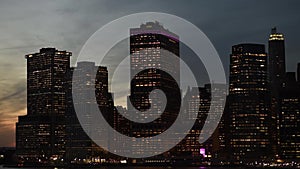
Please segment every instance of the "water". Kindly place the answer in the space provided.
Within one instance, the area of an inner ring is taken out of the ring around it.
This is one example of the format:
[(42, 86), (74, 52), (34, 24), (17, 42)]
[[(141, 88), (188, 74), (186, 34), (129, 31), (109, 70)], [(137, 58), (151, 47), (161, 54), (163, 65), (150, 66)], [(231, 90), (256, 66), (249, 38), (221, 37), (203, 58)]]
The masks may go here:
[[(91, 168), (94, 169), (221, 169), (224, 167), (101, 167), (99, 168)], [(21, 168), (6, 168), (2, 166), (0, 166), (0, 169), (23, 169)], [(28, 169), (45, 169), (43, 168), (25, 168)], [(57, 169), (61, 169), (63, 168), (59, 168)], [(52, 168), (55, 169), (57, 168)], [(49, 169), (48, 167), (47, 169)]]
[[(179, 169), (179, 168), (165, 167), (101, 167), (99, 168), (91, 168), (94, 169), (169, 169), (167, 168), (174, 169)], [(185, 167), (187, 168), (183, 167), (179, 167), (181, 168), (180, 169), (208, 169), (205, 167)], [(0, 169), (22, 169), (20, 168), (6, 168), (2, 166), (0, 166)], [(46, 169), (46, 168), (25, 168), (28, 169)], [(56, 168), (59, 169), (63, 169), (61, 168)], [(213, 168), (208, 168), (211, 169), (215, 169)], [(48, 167), (47, 169), (50, 169)], [(55, 167), (54, 169), (56, 169)]]

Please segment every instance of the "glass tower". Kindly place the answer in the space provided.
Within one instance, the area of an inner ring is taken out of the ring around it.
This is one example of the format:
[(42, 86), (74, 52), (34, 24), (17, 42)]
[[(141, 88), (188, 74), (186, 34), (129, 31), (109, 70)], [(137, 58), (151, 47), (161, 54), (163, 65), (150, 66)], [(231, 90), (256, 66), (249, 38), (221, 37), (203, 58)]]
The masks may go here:
[(230, 56), (229, 97), (230, 121), (230, 138), (229, 142), (232, 153), (232, 160), (239, 163), (258, 160), (267, 160), (271, 153), (270, 142), (270, 126), (269, 126), (271, 119), (269, 115), (267, 69), (267, 56), (264, 45), (256, 44), (240, 44), (232, 47), (232, 53)]

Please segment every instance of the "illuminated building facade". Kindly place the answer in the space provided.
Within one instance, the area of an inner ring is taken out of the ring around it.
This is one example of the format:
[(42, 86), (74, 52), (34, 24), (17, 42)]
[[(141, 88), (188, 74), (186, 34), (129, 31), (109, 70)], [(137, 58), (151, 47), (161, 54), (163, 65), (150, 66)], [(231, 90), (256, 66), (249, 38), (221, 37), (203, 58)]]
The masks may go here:
[(282, 83), (285, 78), (286, 69), (285, 60), (285, 47), (284, 36), (282, 33), (278, 33), (276, 27), (272, 29), (269, 39), (269, 48), (268, 54), (269, 56), (268, 63), (269, 61), (268, 66), (270, 78), (270, 82), (272, 86), (275, 86), (280, 87)]
[[(179, 47), (179, 39), (177, 35), (167, 30), (157, 22), (150, 22), (141, 25), (140, 28), (134, 28), (130, 29), (130, 72), (132, 80), (131, 83), (131, 94), (129, 98), (133, 106), (128, 105), (128, 111), (134, 111), (133, 107), (141, 112), (141, 116), (146, 118), (156, 114), (147, 113), (143, 113), (151, 107), (154, 112), (163, 112), (162, 116), (149, 123), (132, 123), (132, 129), (131, 136), (136, 137), (145, 137), (157, 135), (163, 132), (172, 125), (175, 120), (180, 109), (180, 104), (181, 100), (179, 87), (175, 79), (179, 81), (180, 76)], [(168, 100), (165, 111), (163, 109), (163, 105), (159, 104), (160, 96), (156, 91), (152, 92), (153, 97), (149, 100), (149, 93), (155, 89), (160, 89), (164, 91)], [(161, 143), (162, 147), (169, 142)], [(151, 101), (156, 103), (158, 104), (151, 104)], [(171, 72), (172, 76), (170, 76), (169, 72)]]
[[(219, 123), (220, 127), (215, 130), (211, 130), (211, 128), (203, 129), (205, 122), (210, 123), (216, 123), (217, 118), (218, 114), (223, 112), (222, 106), (225, 101), (224, 99), (220, 99), (212, 102), (212, 91), (215, 97), (221, 97), (226, 96), (227, 91), (226, 86), (219, 84), (215, 84), (213, 85), (209, 84), (205, 84), (204, 87), (193, 87), (187, 90), (187, 92), (183, 100), (184, 107), (187, 114), (192, 114), (188, 116), (191, 117), (194, 113), (198, 114), (196, 121), (194, 125), (185, 138), (181, 143), (176, 146), (176, 153), (178, 158), (185, 159), (192, 158), (193, 162), (200, 161), (204, 161), (209, 162), (216, 157), (220, 150), (221, 146), (225, 146), (224, 139), (225, 139), (223, 134), (220, 134), (219, 129), (222, 128), (223, 130), (224, 121)], [(208, 140), (201, 144), (199, 142), (200, 133), (204, 134), (205, 133), (211, 136)], [(208, 118), (208, 114), (210, 110), (212, 110), (210, 115)], [(198, 100), (196, 99), (200, 99), (200, 106)]]
[(71, 53), (66, 51), (59, 51), (54, 48), (42, 48), (39, 53), (26, 55), (27, 63), (27, 109), (28, 113), (24, 116), (20, 116), (16, 126), (16, 145), (18, 160), (19, 164), (25, 161), (25, 163), (39, 163), (41, 164), (50, 162), (57, 163), (63, 163), (65, 158), (66, 128), (66, 118), (65, 114), (67, 106), (66, 95), (66, 75), (70, 67), (70, 59)]
[(221, 120), (220, 121), (216, 130), (216, 133), (213, 133), (216, 135), (218, 144), (217, 143), (218, 146), (216, 151), (214, 155), (214, 162), (220, 164), (220, 163), (227, 164), (229, 163), (230, 159), (231, 152), (230, 149), (230, 121), (231, 123), (230, 114), (231, 114), (230, 111), (229, 107), (230, 105), (229, 101), (229, 97), (227, 94), (226, 99), (226, 101), (224, 109)]
[[(129, 121), (121, 114), (125, 114), (127, 113), (127, 109), (125, 107), (119, 106), (115, 106), (113, 110), (113, 123), (111, 126), (116, 130), (124, 135), (125, 135), (129, 136), (131, 131)], [(117, 147), (115, 144), (113, 147), (114, 152), (125, 153), (129, 151), (127, 148), (128, 147), (121, 146)], [(122, 145), (121, 143), (124, 143), (124, 138), (117, 136), (119, 135), (114, 135), (113, 137), (115, 142), (118, 142), (119, 144), (116, 145)], [(125, 159), (125, 157), (118, 157), (118, 159), (122, 158)]]
[(240, 44), (232, 47), (232, 53), (230, 57), (229, 95), (230, 123), (230, 136), (229, 144), (234, 162), (242, 163), (247, 161), (260, 160), (267, 160), (272, 154), (272, 149), (270, 146), (270, 128), (271, 118), (269, 114), (269, 100), (267, 70), (267, 56), (264, 45), (256, 44)]
[(279, 96), (279, 91), (281, 90), (283, 83), (285, 79), (286, 72), (285, 57), (285, 45), (284, 36), (282, 33), (278, 33), (276, 27), (271, 30), (271, 33), (269, 37), (268, 46), (268, 51), (269, 59), (268, 57), (269, 88), (271, 93), (270, 100), (271, 101), (270, 114), (271, 115), (273, 119), (275, 119), (276, 123), (273, 123), (272, 130), (272, 144), (271, 142), (272, 146), (274, 152), (278, 152), (279, 133), (278, 126), (280, 125), (279, 122), (280, 107), (279, 104), (280, 99)]
[(296, 81), (296, 76), (295, 72), (287, 72), (285, 81), (279, 93), (279, 105), (280, 109), (279, 114), (279, 155), (280, 159), (288, 162), (295, 161), (300, 161), (300, 133), (299, 129), (300, 123), (300, 87), (299, 82)]
[[(206, 145), (201, 145), (199, 142), (199, 137), (208, 113), (210, 106), (210, 89), (208, 85), (204, 86), (206, 87), (191, 87), (193, 88), (187, 90), (186, 94), (183, 99), (185, 111), (185, 113), (192, 114), (198, 114), (197, 118), (193, 127), (189, 132), (185, 138), (185, 139), (180, 142), (181, 143), (176, 146), (176, 156), (179, 158), (192, 158), (197, 159), (197, 160), (206, 158), (209, 153), (211, 149), (211, 142), (204, 144)], [(202, 147), (202, 151), (205, 151), (205, 156), (201, 154), (200, 150)], [(199, 106), (199, 101), (196, 100), (200, 99), (200, 104)], [(188, 116), (191, 117), (191, 115)]]
[[(71, 68), (71, 70), (68, 76), (68, 82), (69, 86), (68, 93), (68, 107), (67, 116), (68, 120), (67, 131), (67, 139), (68, 141), (66, 145), (67, 149), (66, 154), (67, 161), (73, 163), (79, 164), (81, 163), (83, 164), (95, 162), (99, 158), (105, 154), (108, 154), (104, 150), (94, 143), (87, 134), (86, 134), (78, 120), (73, 104), (80, 105), (79, 107), (84, 109), (82, 112), (89, 114), (91, 104), (98, 104), (102, 111), (108, 114), (112, 104), (108, 105), (108, 72), (106, 67), (96, 66), (94, 62), (78, 62), (76, 69), (77, 73), (73, 75), (73, 73), (75, 68)], [(72, 80), (77, 80), (78, 86), (74, 86), (78, 96), (80, 96), (80, 102), (74, 102), (72, 99)], [(91, 75), (95, 73), (97, 77), (93, 79)], [(93, 102), (95, 94), (96, 95), (96, 99), (97, 103)], [(91, 126), (91, 124), (83, 124), (87, 126)], [(97, 93), (90, 93), (94, 91)], [(77, 76), (79, 77), (72, 77)]]

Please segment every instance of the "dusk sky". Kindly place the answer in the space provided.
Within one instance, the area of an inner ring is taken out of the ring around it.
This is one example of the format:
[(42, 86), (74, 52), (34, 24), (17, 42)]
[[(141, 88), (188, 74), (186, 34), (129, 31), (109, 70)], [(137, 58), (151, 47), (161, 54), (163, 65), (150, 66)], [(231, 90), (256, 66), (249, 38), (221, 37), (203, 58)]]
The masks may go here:
[(263, 1), (259, 0), (248, 1), (244, 0), (237, 1), (219, 1), (215, 0), (205, 1), (193, 0), (189, 1), (179, 0), (167, 0), (163, 1), (159, 0), (121, 0), (117, 1), (105, 0), (90, 0), (86, 1), (56, 0), (48, 1), (44, 0), (27, 0), (23, 1), (11, 0), (0, 0), (0, 118), (0, 146), (15, 146), (15, 124), (17, 120), (17, 116), (26, 114), (26, 60), (23, 55), (38, 52), (41, 47), (54, 47), (60, 50), (67, 50), (73, 52), (72, 63), (73, 63), (83, 45), (90, 36), (102, 26), (113, 20), (126, 15), (141, 12), (161, 12), (176, 15), (185, 19), (194, 24), (205, 33), (212, 42), (219, 54), (223, 63), (227, 73), (229, 68), (229, 56), (232, 45), (245, 42), (267, 44), (268, 38), (272, 27), (276, 26), (278, 31), (285, 34), (287, 71), (296, 71), (296, 66), (300, 59), (300, 53), (299, 49), (300, 41), (300, 1), (296, 0), (288, 0), (284, 1), (268, 0)]

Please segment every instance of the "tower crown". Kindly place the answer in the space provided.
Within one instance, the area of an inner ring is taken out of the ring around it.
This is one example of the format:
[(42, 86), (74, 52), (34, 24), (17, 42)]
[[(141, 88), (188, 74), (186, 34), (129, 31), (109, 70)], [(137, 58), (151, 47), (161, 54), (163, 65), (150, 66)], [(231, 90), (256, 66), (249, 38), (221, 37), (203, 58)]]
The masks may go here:
[(282, 33), (278, 33), (277, 30), (277, 29), (275, 26), (273, 29), (272, 27), (271, 33), (269, 37), (269, 41), (280, 40), (284, 40), (284, 35)]

